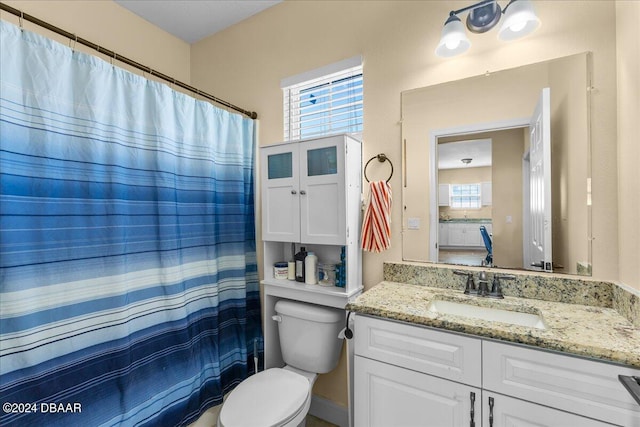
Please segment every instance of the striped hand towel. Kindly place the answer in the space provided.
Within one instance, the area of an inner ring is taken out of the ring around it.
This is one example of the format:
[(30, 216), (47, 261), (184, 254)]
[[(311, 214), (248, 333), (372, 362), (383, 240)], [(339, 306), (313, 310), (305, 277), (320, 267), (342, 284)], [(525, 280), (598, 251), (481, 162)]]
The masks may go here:
[(369, 184), (370, 193), (368, 202), (364, 216), (362, 227), (362, 242), (361, 246), (363, 250), (371, 252), (381, 252), (389, 248), (391, 235), (390, 225), (390, 221), (392, 197), (391, 186), (385, 181), (376, 181)]

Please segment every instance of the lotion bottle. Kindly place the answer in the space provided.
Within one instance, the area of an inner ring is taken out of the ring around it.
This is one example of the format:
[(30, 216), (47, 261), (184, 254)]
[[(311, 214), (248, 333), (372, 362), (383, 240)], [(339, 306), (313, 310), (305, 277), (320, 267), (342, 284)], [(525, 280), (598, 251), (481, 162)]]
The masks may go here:
[(317, 284), (317, 267), (318, 259), (314, 252), (308, 252), (304, 262), (305, 264), (305, 283), (314, 285)]

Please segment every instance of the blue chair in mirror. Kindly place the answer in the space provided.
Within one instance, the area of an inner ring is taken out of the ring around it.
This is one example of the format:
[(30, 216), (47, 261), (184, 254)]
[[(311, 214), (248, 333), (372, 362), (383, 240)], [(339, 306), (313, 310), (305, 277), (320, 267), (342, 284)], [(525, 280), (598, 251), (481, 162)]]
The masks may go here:
[(492, 243), (491, 238), (488, 233), (485, 226), (481, 224), (480, 228), (480, 232), (482, 236), (487, 252), (488, 252), (485, 258), (485, 263), (489, 266), (493, 264), (492, 251)]

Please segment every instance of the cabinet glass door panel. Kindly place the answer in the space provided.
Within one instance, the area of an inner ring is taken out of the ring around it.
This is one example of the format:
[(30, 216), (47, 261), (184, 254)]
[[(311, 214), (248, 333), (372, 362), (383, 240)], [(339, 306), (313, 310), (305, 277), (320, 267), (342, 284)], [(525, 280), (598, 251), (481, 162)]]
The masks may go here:
[(272, 179), (291, 178), (293, 175), (293, 165), (292, 152), (285, 152), (283, 153), (275, 154), (267, 156), (268, 170), (268, 179)]
[(345, 146), (344, 137), (340, 136), (321, 140), (312, 140), (302, 143), (300, 149), (300, 238), (303, 243), (313, 243), (333, 245), (344, 245), (347, 241), (346, 233), (345, 178)]
[(315, 149), (307, 150), (307, 170), (308, 176), (329, 175), (337, 173), (338, 164), (337, 151), (337, 147), (334, 146)]
[(300, 234), (300, 217), (299, 212), (300, 206), (299, 183), (298, 149), (297, 145), (276, 145), (262, 148), (260, 152), (263, 206), (262, 217), (262, 234), (264, 240), (288, 242), (298, 241)]

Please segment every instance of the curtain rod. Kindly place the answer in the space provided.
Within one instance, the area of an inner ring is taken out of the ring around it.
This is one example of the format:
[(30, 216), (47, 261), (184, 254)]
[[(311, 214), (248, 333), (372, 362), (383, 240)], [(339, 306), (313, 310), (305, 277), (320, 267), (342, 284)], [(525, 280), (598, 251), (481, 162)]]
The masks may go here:
[(253, 119), (257, 119), (257, 113), (243, 109), (189, 85), (179, 81), (172, 77), (168, 76), (142, 64), (120, 55), (115, 52), (100, 46), (94, 43), (39, 19), (33, 16), (0, 2), (0, 9), (10, 13), (20, 18), (20, 26), (22, 26), (22, 20), (24, 19), (48, 30), (63, 36), (75, 42), (93, 49), (100, 53), (154, 76), (164, 80), (214, 102), (239, 112)]

